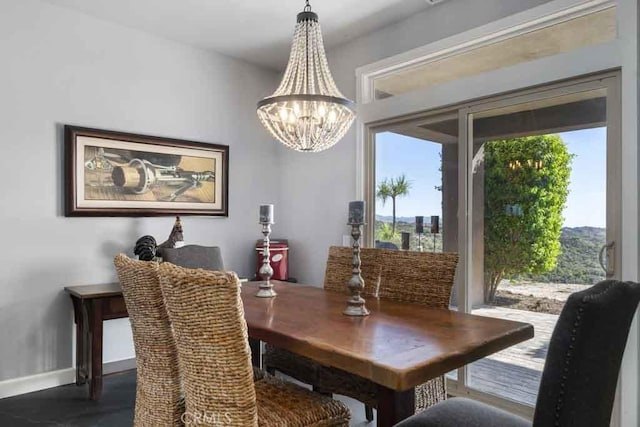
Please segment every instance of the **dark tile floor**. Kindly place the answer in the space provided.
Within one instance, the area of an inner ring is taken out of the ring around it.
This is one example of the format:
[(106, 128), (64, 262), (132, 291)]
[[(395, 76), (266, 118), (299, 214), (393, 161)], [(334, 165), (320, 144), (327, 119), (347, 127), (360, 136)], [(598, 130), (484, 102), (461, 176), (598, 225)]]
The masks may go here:
[(97, 403), (88, 399), (88, 386), (77, 386), (73, 384), (54, 388), (0, 400), (0, 427), (40, 426), (75, 427), (126, 427), (132, 425), (135, 396), (135, 371), (127, 371), (104, 377), (104, 385), (101, 399)]
[[(103, 380), (103, 389), (101, 399), (95, 402), (88, 399), (88, 386), (67, 385), (4, 399), (0, 399), (0, 427), (46, 426), (67, 427), (132, 427), (135, 398), (135, 387), (136, 381), (135, 370), (105, 376)], [(352, 399), (342, 396), (334, 397), (346, 404), (351, 411), (352, 417), (350, 425), (354, 427), (375, 426), (375, 420), (372, 424), (366, 422), (364, 412), (364, 405)]]

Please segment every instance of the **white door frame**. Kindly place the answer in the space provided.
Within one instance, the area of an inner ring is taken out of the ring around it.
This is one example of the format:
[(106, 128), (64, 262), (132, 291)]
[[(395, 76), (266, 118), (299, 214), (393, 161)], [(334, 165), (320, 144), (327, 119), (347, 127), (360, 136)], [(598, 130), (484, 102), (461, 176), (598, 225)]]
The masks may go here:
[[(607, 170), (619, 171), (620, 160), (620, 94), (619, 90), (620, 72), (611, 72), (520, 91), (512, 94), (500, 95), (487, 99), (457, 105), (440, 110), (387, 120), (364, 126), (366, 163), (364, 167), (366, 176), (364, 198), (372, 207), (375, 202), (374, 186), (375, 172), (375, 133), (388, 131), (404, 123), (417, 123), (438, 122), (444, 119), (457, 116), (459, 125), (458, 148), (458, 236), (460, 259), (458, 271), (464, 273), (458, 279), (458, 307), (465, 312), (471, 312), (469, 292), (473, 269), (466, 267), (472, 265), (472, 220), (471, 209), (473, 194), (472, 160), (473, 144), (473, 115), (481, 112), (575, 93), (606, 89), (607, 93), (607, 152)], [(453, 395), (466, 396), (492, 404), (528, 418), (533, 417), (533, 408), (526, 405), (476, 390), (465, 384), (468, 373), (467, 367), (458, 370), (458, 377), (457, 381), (447, 380), (448, 392)], [(619, 201), (621, 190), (620, 175), (607, 175), (607, 239), (621, 243), (619, 223), (620, 217)], [(375, 209), (369, 209), (366, 234), (368, 246), (373, 244)], [(615, 265), (621, 266), (621, 251), (615, 251)], [(620, 276), (618, 267), (615, 278)]]

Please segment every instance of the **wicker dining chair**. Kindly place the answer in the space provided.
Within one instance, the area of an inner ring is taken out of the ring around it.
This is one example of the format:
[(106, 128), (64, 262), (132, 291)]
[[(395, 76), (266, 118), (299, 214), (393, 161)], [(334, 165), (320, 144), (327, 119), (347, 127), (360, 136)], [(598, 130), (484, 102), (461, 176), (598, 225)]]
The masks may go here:
[(268, 376), (259, 381), (253, 381), (247, 330), (240, 292), (240, 283), (235, 273), (230, 272), (187, 269), (164, 262), (159, 268), (161, 287), (175, 339), (185, 395), (185, 418), (196, 417), (216, 423), (241, 427), (258, 426), (348, 426), (350, 416), (349, 411), (343, 404), (290, 383)]
[(114, 262), (122, 289), (132, 328), (137, 367), (136, 396), (134, 415), (134, 427), (158, 427), (183, 425), (181, 418), (184, 411), (178, 367), (177, 352), (171, 332), (168, 315), (165, 310), (157, 271), (158, 263), (132, 260), (121, 254), (116, 257)]
[[(330, 291), (349, 294), (347, 284), (352, 277), (353, 265), (353, 248), (333, 246), (329, 248), (325, 272), (324, 283), (324, 289)], [(374, 248), (360, 248), (361, 273), (364, 283), (364, 288), (361, 294), (365, 298), (377, 297), (379, 289), (382, 267), (383, 255), (386, 251)]]
[[(289, 351), (271, 346), (267, 344), (263, 358), (263, 366), (269, 373), (274, 374), (279, 371), (302, 382), (312, 385), (316, 391), (328, 394), (325, 390), (318, 387), (319, 381), (318, 376), (320, 365), (312, 360)], [(325, 272), (324, 289), (335, 292), (348, 294), (347, 283), (352, 276), (353, 264), (353, 252), (351, 248), (334, 246), (329, 249)], [(380, 261), (381, 250), (370, 248), (361, 248), (361, 274), (365, 283), (363, 298), (377, 297), (382, 267)]]
[[(458, 261), (458, 253), (440, 253), (386, 250), (381, 249), (378, 256), (384, 260), (382, 270), (378, 294), (379, 298), (443, 309), (448, 309)], [(377, 385), (363, 378), (332, 367), (322, 367), (318, 374), (318, 388), (351, 397), (364, 403), (366, 407), (366, 417), (370, 422), (373, 418), (372, 408), (377, 408)], [(439, 376), (415, 388), (415, 413), (446, 399), (445, 376)]]
[[(158, 254), (162, 259), (163, 262), (168, 262), (181, 267), (190, 268), (202, 268), (208, 270), (224, 270), (224, 266), (221, 248), (216, 246), (187, 245), (179, 248), (163, 248), (158, 250)], [(261, 353), (261, 341), (250, 337), (249, 342), (253, 351), (257, 354)], [(254, 376), (257, 380), (265, 373), (260, 369), (259, 362), (254, 367)], [(261, 360), (259, 356), (253, 360)]]

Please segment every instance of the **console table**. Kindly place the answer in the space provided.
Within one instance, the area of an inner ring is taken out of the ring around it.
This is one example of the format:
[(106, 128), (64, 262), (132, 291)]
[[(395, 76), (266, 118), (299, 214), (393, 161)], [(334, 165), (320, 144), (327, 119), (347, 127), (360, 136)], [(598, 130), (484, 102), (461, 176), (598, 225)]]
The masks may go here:
[[(65, 291), (70, 295), (74, 310), (74, 320), (76, 328), (76, 385), (82, 385), (89, 382), (89, 395), (91, 400), (99, 400), (102, 389), (103, 363), (103, 321), (128, 317), (125, 303), (120, 284), (115, 282), (106, 284), (64, 287)], [(249, 339), (252, 353), (252, 363), (256, 366), (260, 366), (260, 340)]]
[(108, 320), (128, 317), (125, 303), (119, 283), (111, 283), (107, 284), (65, 287), (65, 291), (70, 294), (74, 310), (74, 318), (76, 329), (76, 384), (81, 385), (89, 381), (89, 395), (92, 400), (99, 400), (102, 389), (103, 339), (103, 321)]

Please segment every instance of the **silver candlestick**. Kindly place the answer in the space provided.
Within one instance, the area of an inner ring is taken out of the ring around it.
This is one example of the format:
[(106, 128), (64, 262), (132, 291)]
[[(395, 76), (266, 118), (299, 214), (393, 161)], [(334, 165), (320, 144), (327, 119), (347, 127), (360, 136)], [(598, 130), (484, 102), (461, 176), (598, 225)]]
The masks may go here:
[(353, 240), (353, 266), (352, 277), (348, 283), (348, 287), (351, 294), (347, 302), (347, 307), (342, 313), (349, 316), (366, 316), (370, 314), (369, 310), (365, 306), (365, 300), (360, 296), (364, 288), (364, 281), (361, 275), (361, 271), (360, 267), (361, 263), (360, 256), (360, 248), (361, 224), (350, 223), (352, 229), (351, 233)]
[(263, 244), (263, 250), (262, 254), (263, 258), (263, 263), (259, 270), (259, 274), (263, 280), (259, 285), (259, 289), (256, 295), (257, 297), (266, 298), (276, 297), (277, 293), (273, 289), (273, 285), (271, 284), (270, 279), (273, 275), (273, 270), (270, 264), (270, 251), (269, 247), (270, 241), (269, 236), (271, 232), (271, 223), (262, 223), (262, 232), (264, 237)]

